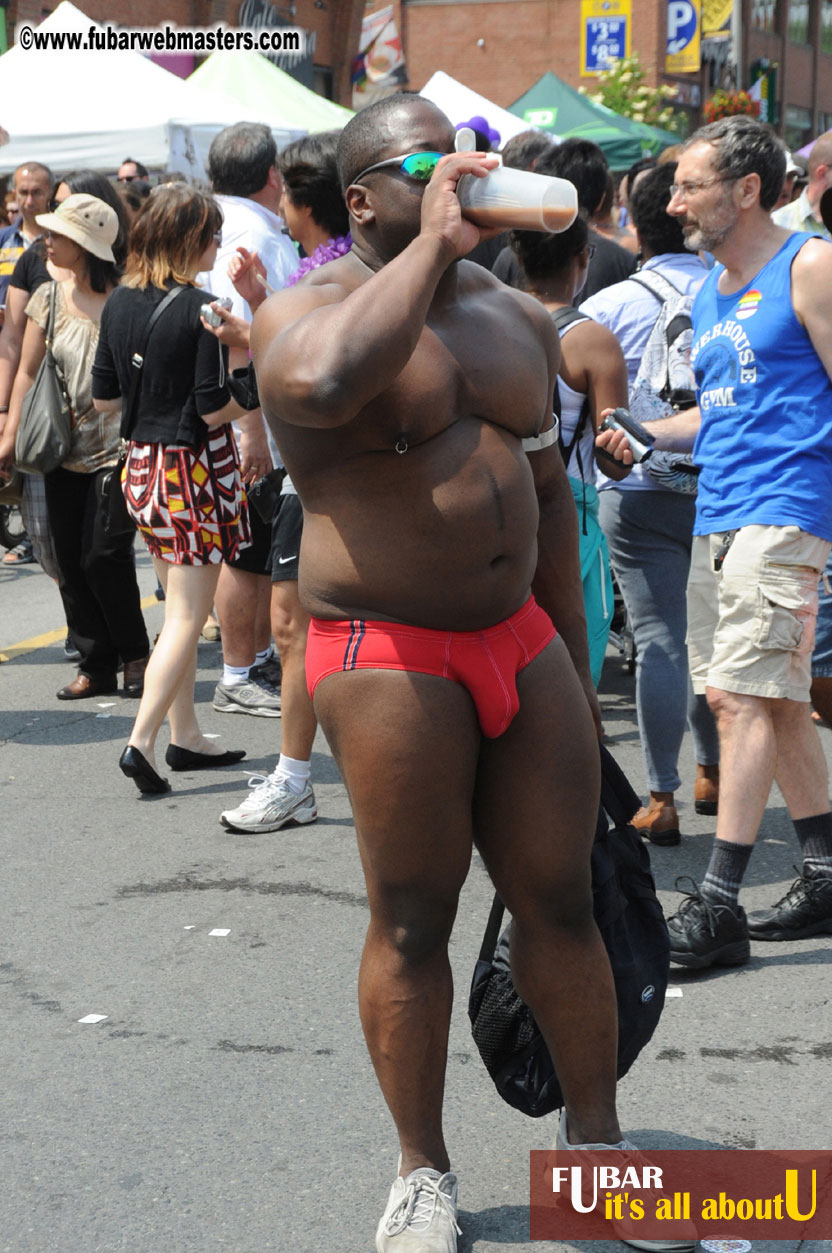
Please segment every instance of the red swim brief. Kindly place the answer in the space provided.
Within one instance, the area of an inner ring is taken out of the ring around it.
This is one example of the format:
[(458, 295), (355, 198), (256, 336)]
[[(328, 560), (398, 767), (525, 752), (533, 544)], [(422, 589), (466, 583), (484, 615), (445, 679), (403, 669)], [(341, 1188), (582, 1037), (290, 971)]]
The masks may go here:
[(504, 621), (483, 631), (443, 631), (390, 622), (363, 620), (335, 621), (311, 618), (306, 655), (307, 686), (311, 697), (322, 680), (333, 673), (358, 669), (382, 669), (421, 673), (446, 678), (464, 686), (474, 701), (482, 734), (493, 739), (504, 733), (520, 708), (515, 676), (541, 652), (557, 633), (550, 619), (531, 596), (521, 609)]

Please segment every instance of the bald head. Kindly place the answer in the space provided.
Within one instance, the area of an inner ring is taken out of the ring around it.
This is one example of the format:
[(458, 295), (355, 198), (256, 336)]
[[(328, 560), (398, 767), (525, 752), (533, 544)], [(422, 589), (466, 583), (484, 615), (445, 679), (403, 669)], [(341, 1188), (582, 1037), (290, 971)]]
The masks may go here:
[(808, 171), (810, 178), (814, 175), (820, 165), (832, 166), (832, 131), (828, 131), (817, 139), (811, 150), (808, 160)]
[(824, 135), (820, 136), (813, 146), (808, 159), (808, 183), (806, 189), (807, 198), (816, 217), (818, 215), (820, 201), (825, 191), (832, 186), (832, 131), (828, 131)]
[(339, 176), (344, 190), (354, 181), (356, 175), (370, 165), (387, 157), (419, 150), (425, 146), (418, 139), (421, 126), (429, 125), (432, 133), (437, 131), (437, 122), (447, 135), (444, 151), (453, 152), (455, 130), (446, 115), (429, 101), (415, 93), (396, 93), (362, 110), (351, 119), (341, 133), (337, 154)]

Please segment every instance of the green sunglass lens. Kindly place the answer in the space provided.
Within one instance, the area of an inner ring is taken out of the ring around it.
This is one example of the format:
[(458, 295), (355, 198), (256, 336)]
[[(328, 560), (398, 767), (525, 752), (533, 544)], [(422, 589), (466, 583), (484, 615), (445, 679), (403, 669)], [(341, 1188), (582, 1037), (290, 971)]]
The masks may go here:
[(404, 173), (410, 177), (422, 181), (429, 181), (435, 170), (441, 155), (437, 153), (418, 153), (407, 157), (401, 167)]

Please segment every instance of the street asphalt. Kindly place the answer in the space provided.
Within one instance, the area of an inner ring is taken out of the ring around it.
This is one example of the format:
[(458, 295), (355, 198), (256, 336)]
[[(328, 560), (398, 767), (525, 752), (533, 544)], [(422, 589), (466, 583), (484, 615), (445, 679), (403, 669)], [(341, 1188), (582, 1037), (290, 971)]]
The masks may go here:
[[(225, 832), (217, 816), (247, 794), (243, 768), (172, 776), (172, 794), (143, 799), (116, 766), (138, 704), (120, 696), (66, 704), (54, 692), (75, 673), (62, 654), (62, 614), (57, 589), (36, 566), (0, 566), (0, 764), (0, 873), (2, 877), (0, 1088), (0, 1249), (8, 1253), (151, 1253), (369, 1253), (396, 1167), (396, 1138), (367, 1056), (356, 1011), (356, 974), (368, 912), (345, 789), (321, 734), (314, 749), (313, 776), (320, 816), (316, 824), (256, 837)], [(620, 1086), (620, 1114), (627, 1135), (645, 1148), (832, 1148), (830, 940), (754, 945), (748, 966), (717, 973), (671, 972), (673, 990), (655, 1037)], [(578, 1246), (530, 1243), (528, 1233), (528, 1151), (553, 1144), (555, 1120), (530, 1121), (501, 1103), (475, 1051), (465, 1014), (469, 984), (490, 902), (489, 882), (475, 855), (450, 948), (457, 990), (451, 1035), (446, 1104), (447, 1135), (460, 1183), (462, 1253), (514, 1253), (533, 1248), (567, 1250)], [(279, 744), (279, 722), (220, 714), (210, 707), (221, 658), (220, 645), (199, 643), (198, 690), (206, 730), (247, 751), (250, 771), (270, 772)], [(650, 850), (662, 903), (672, 913), (677, 875), (702, 877), (715, 822), (692, 812), (693, 757), (688, 738), (682, 752), (681, 847)], [(774, 792), (742, 896), (748, 909), (772, 904), (792, 881), (799, 852), (783, 802)], [(634, 681), (610, 651), (601, 690), (609, 744), (639, 792), (645, 787), (634, 708)], [(827, 1242), (779, 1243), (782, 1253), (832, 1251)], [(139, 559), (142, 592), (149, 598), (155, 582), (144, 554)], [(146, 611), (151, 636), (160, 630), (163, 608), (153, 601)], [(593, 1253), (624, 1253), (612, 1242), (581, 1246)], [(832, 753), (832, 731), (821, 730), (828, 759)]]

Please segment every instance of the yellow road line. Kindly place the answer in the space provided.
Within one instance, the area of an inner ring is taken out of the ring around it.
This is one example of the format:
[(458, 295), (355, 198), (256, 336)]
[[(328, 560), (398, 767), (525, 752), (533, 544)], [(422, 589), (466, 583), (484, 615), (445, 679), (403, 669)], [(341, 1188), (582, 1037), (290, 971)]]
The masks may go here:
[[(7, 662), (16, 657), (56, 643), (66, 638), (66, 626), (62, 628), (43, 633), (7, 647), (0, 652), (0, 663)], [(158, 603), (155, 594), (141, 599), (141, 609), (147, 609)]]

